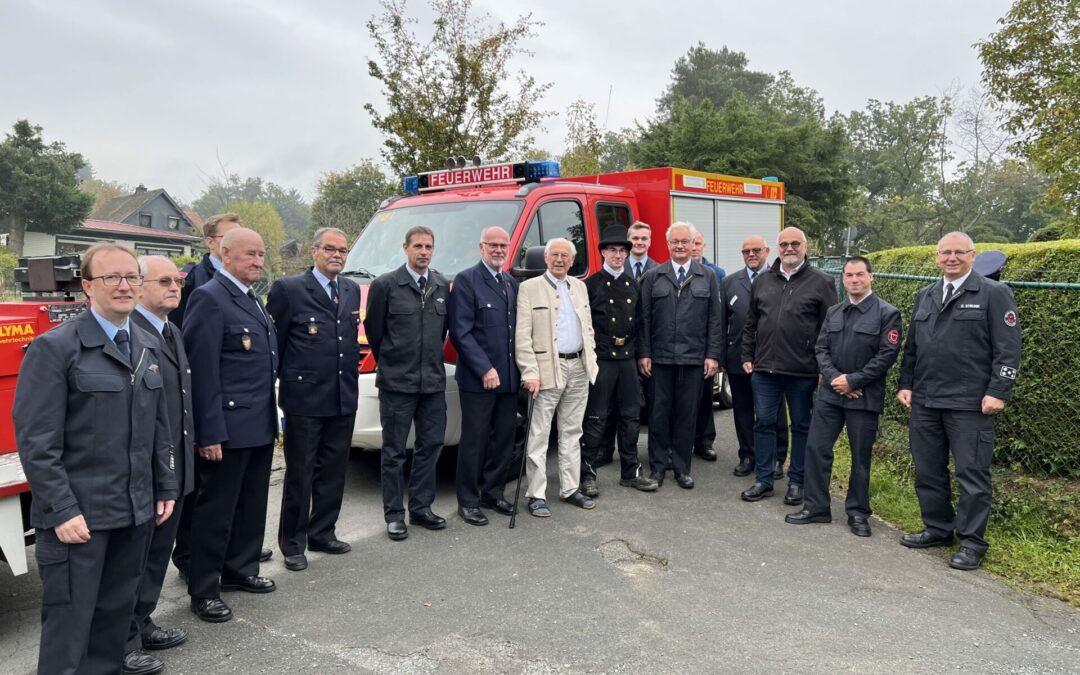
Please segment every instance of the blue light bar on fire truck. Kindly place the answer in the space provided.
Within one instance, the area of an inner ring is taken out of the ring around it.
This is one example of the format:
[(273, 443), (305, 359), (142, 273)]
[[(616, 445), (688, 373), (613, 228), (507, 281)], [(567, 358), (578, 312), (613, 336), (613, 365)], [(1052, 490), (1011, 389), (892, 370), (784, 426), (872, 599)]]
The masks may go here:
[(404, 192), (412, 194), (458, 187), (468, 187), (506, 183), (517, 183), (538, 182), (544, 178), (560, 178), (560, 171), (558, 162), (547, 160), (497, 164), (450, 169), (422, 173), (416, 176), (405, 177), (404, 182)]

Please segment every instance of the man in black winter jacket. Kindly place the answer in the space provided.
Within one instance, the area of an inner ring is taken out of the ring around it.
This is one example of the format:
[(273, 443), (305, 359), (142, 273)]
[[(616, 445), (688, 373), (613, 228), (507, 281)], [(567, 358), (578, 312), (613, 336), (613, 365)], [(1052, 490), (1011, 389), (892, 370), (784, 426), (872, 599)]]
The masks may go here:
[(829, 307), (838, 301), (833, 277), (806, 264), (807, 247), (805, 235), (799, 228), (789, 227), (780, 232), (778, 239), (779, 259), (754, 283), (743, 336), (742, 359), (744, 372), (752, 376), (756, 419), (754, 428), (756, 483), (740, 495), (744, 501), (757, 501), (773, 494), (773, 477), (775, 457), (775, 426), (781, 399), (787, 401), (791, 422), (791, 441), (789, 483), (784, 502), (790, 505), (800, 505), (803, 500), (804, 465), (806, 444), (818, 374), (815, 352), (816, 339)]

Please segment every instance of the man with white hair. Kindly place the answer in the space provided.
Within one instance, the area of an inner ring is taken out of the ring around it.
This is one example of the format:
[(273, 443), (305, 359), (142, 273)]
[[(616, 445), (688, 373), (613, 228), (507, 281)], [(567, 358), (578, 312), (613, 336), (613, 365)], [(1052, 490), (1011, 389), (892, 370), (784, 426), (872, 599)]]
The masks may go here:
[(637, 354), (640, 373), (653, 380), (654, 397), (649, 420), (649, 447), (650, 477), (662, 485), (668, 465), (672, 465), (678, 486), (688, 490), (694, 486), (690, 468), (696, 416), (703, 385), (717, 373), (724, 358), (724, 332), (716, 274), (690, 258), (696, 229), (690, 224), (679, 222), (670, 226), (666, 235), (671, 259), (644, 276), (641, 284), (640, 319)]
[(533, 517), (548, 517), (552, 514), (546, 503), (546, 457), (553, 415), (558, 414), (558, 443), (560, 494), (561, 500), (583, 509), (592, 509), (596, 504), (579, 490), (582, 425), (590, 386), (597, 376), (595, 342), (587, 289), (583, 282), (568, 274), (574, 262), (575, 248), (571, 242), (562, 238), (552, 238), (545, 246), (546, 273), (521, 283), (517, 301), (516, 360), (521, 372), (522, 384), (535, 400), (527, 442), (528, 508)]
[[(912, 549), (952, 545), (955, 531), (961, 546), (949, 563), (954, 569), (973, 570), (980, 566), (988, 546), (984, 536), (990, 509), (992, 490), (990, 468), (995, 440), (995, 416), (1003, 410), (1014, 386), (1021, 355), (1021, 337), (1018, 312), (1011, 290), (1002, 283), (985, 278), (972, 269), (976, 255), (973, 240), (962, 232), (951, 232), (939, 241), (935, 257), (944, 277), (920, 290), (915, 301), (900, 374), (898, 400), (911, 410), (909, 429), (911, 451), (915, 466), (915, 486), (925, 527), (921, 532), (902, 535), (901, 544)], [(952, 504), (949, 465), (950, 452), (953, 458), (960, 495), (955, 510)]]

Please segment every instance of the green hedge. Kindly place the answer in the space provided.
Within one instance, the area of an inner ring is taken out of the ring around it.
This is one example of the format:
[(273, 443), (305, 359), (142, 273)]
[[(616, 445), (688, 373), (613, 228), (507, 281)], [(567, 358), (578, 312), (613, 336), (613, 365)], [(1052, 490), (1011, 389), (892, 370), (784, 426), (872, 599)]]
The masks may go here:
[[(1000, 250), (1010, 256), (1002, 273), (1002, 281), (1042, 282), (1049, 288), (1012, 287), (1020, 312), (1023, 341), (1022, 361), (1012, 399), (998, 422), (998, 440), (995, 459), (1036, 475), (1080, 477), (1080, 289), (1063, 288), (1059, 285), (1080, 283), (1080, 239), (1026, 244), (989, 244), (976, 246), (980, 250), (992, 248)], [(890, 273), (935, 276), (941, 274), (934, 263), (934, 246), (919, 246), (882, 251), (870, 255), (875, 271), (874, 291), (902, 310), (906, 332), (916, 291), (930, 282), (888, 278), (879, 275)], [(907, 423), (907, 412), (893, 400), (886, 410), (887, 417)], [(899, 366), (890, 373), (890, 391), (895, 391)]]

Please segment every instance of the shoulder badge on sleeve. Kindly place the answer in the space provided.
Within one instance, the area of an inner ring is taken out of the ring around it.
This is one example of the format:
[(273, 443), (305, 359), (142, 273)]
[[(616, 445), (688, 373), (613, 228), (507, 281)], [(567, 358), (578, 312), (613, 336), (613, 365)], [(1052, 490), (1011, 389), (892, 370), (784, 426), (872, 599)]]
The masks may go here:
[(886, 336), (888, 344), (893, 345), (898, 344), (899, 338), (899, 331), (896, 329), (892, 329), (887, 332)]
[(1017, 323), (1017, 313), (1012, 310), (1008, 310), (1005, 314), (1003, 318), (1004, 322), (1007, 326), (1014, 327)]

